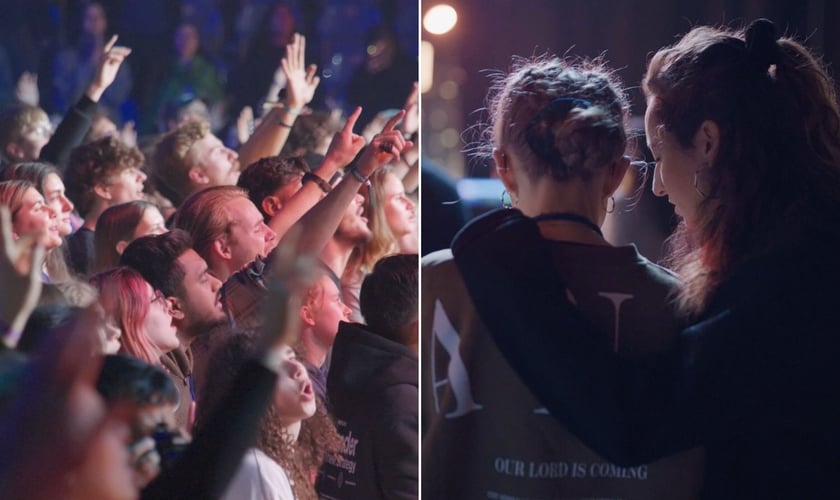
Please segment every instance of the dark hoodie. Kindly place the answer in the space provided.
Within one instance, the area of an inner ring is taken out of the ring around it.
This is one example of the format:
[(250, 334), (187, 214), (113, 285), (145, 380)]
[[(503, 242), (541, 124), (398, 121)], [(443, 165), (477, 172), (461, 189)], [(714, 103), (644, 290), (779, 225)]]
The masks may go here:
[(405, 346), (368, 331), (365, 325), (341, 322), (332, 351), (332, 361), (327, 382), (327, 388), (338, 430), (344, 442), (339, 461), (329, 457), (321, 469), (316, 487), (322, 499), (373, 499), (396, 498), (405, 499), (418, 497), (418, 364), (417, 355)]

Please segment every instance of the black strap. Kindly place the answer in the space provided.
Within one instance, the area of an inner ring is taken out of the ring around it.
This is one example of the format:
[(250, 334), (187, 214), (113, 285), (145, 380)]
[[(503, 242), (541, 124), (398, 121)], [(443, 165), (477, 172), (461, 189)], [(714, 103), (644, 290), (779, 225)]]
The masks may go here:
[(603, 238), (603, 234), (600, 228), (594, 223), (585, 217), (577, 214), (564, 212), (555, 212), (551, 213), (540, 214), (532, 219), (537, 222), (547, 220), (563, 220), (573, 222), (584, 225), (595, 232), (601, 237)]

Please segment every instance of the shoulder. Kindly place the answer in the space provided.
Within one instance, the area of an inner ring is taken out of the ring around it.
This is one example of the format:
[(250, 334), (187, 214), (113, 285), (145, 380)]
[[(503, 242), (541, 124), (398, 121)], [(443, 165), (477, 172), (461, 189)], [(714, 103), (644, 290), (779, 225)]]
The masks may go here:
[(228, 487), (222, 500), (254, 500), (266, 498), (284, 500), (293, 500), (294, 498), (288, 478), (282, 467), (258, 449), (252, 447), (245, 454), (238, 470)]
[(443, 249), (428, 254), (423, 257), (421, 261), (422, 266), (424, 269), (447, 265), (454, 265), (454, 258), (451, 249)]

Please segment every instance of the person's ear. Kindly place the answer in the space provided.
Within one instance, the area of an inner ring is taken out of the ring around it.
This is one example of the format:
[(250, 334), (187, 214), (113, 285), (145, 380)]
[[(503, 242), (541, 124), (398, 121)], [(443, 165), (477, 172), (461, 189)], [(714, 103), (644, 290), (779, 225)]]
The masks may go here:
[(694, 141), (695, 145), (703, 156), (706, 163), (713, 164), (718, 154), (720, 145), (720, 127), (715, 121), (709, 120), (705, 120), (701, 124), (695, 136)]
[(15, 159), (23, 159), (24, 154), (22, 150), (19, 145), (13, 142), (9, 142), (4, 148), (6, 153), (10, 158)]
[(271, 195), (266, 197), (262, 200), (261, 205), (262, 211), (270, 217), (273, 217), (282, 208), (282, 204), (280, 203), (279, 198), (273, 195)]
[(201, 185), (209, 183), (209, 179), (201, 168), (197, 167), (191, 167), (188, 172), (188, 177), (191, 183)]
[(498, 175), (508, 193), (513, 194), (517, 192), (517, 183), (513, 171), (510, 167), (510, 157), (501, 149), (494, 148), (493, 153), (493, 157), (495, 162)]
[(113, 198), (107, 185), (101, 183), (97, 183), (99, 184), (94, 185), (93, 190), (96, 195), (100, 198), (111, 201), (110, 200)]
[(232, 250), (229, 245), (226, 238), (221, 237), (214, 240), (211, 245), (211, 251), (220, 257), (221, 259), (228, 260), (232, 258)]
[(627, 171), (630, 165), (630, 158), (626, 156), (621, 156), (607, 169), (603, 195), (608, 197), (613, 195), (619, 187), (624, 179)]
[(129, 244), (129, 242), (125, 240), (120, 240), (115, 244), (115, 249), (118, 255), (122, 255), (123, 254), (125, 249)]
[(166, 299), (169, 304), (169, 308), (170, 314), (175, 320), (183, 320), (185, 316), (183, 305), (180, 299), (175, 297), (167, 297)]
[(300, 317), (303, 324), (308, 327), (313, 327), (315, 324), (315, 315), (313, 309), (311, 305), (304, 305), (300, 307)]

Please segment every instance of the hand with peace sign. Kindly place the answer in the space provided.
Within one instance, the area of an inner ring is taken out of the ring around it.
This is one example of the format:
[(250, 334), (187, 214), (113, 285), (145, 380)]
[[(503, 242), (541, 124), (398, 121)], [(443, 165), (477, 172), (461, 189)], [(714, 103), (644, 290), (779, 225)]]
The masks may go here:
[(98, 102), (104, 92), (114, 81), (118, 71), (127, 56), (131, 53), (131, 49), (123, 46), (115, 46), (118, 35), (113, 35), (104, 47), (102, 58), (92, 81), (86, 94), (93, 102)]

